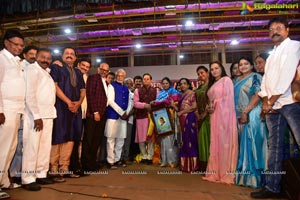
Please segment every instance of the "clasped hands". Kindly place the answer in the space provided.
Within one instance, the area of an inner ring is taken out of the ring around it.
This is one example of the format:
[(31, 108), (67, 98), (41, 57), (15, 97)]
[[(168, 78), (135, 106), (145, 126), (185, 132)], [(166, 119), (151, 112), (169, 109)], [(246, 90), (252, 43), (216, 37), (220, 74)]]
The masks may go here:
[(74, 102), (70, 102), (66, 105), (68, 105), (69, 112), (70, 111), (73, 113), (77, 113), (80, 106), (81, 105), (79, 101), (72, 101)]

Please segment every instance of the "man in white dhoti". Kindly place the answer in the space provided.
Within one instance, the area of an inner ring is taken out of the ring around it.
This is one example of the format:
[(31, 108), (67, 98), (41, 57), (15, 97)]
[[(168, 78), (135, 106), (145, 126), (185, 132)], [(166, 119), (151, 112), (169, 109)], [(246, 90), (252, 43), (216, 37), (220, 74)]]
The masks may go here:
[(27, 75), (26, 80), (26, 103), (24, 119), (23, 136), (23, 149), (22, 172), (22, 182), (24, 190), (37, 191), (41, 189), (40, 184), (50, 184), (54, 182), (50, 179), (47, 179), (47, 173), (49, 168), (51, 145), (53, 123), (53, 119), (56, 118), (56, 110), (54, 106), (56, 97), (56, 91), (54, 82), (49, 73), (49, 66), (52, 60), (51, 53), (49, 49), (40, 49), (37, 54), (37, 62), (28, 66), (26, 70)]
[(112, 82), (108, 87), (107, 95), (108, 101), (107, 100), (108, 106), (106, 111), (107, 117), (105, 131), (105, 135), (107, 138), (107, 160), (109, 164), (111, 169), (117, 168), (117, 164), (122, 165), (121, 161), (120, 161), (122, 150), (124, 143), (124, 139), (126, 138), (127, 126), (127, 122), (126, 118), (133, 106), (129, 98), (129, 90), (126, 85), (123, 84), (124, 80), (126, 76), (126, 72), (122, 69), (118, 69), (116, 73), (116, 81)]

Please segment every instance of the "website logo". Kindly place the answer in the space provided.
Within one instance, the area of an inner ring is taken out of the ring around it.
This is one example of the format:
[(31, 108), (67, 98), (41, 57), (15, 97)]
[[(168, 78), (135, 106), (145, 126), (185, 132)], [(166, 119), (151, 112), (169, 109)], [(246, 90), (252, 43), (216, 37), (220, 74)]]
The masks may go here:
[(254, 10), (254, 8), (246, 3), (247, 2), (242, 2), (241, 15), (244, 15), (252, 13)]
[(273, 9), (282, 9), (280, 10), (285, 9), (285, 10), (288, 9), (299, 9), (299, 3), (279, 3), (281, 4), (277, 3), (273, 4), (257, 3), (254, 3), (254, 9), (264, 9), (268, 10)]
[(271, 4), (261, 3), (255, 3), (255, 1), (252, 5), (248, 5), (246, 1), (242, 2), (241, 13), (239, 14), (244, 15), (246, 15), (251, 13), (255, 11), (253, 10), (263, 10), (261, 9), (270, 10), (279, 10), (287, 12), (289, 11), (294, 12), (291, 10), (296, 10), (297, 13), (298, 8), (299, 10), (300, 4), (298, 3), (275, 3)]

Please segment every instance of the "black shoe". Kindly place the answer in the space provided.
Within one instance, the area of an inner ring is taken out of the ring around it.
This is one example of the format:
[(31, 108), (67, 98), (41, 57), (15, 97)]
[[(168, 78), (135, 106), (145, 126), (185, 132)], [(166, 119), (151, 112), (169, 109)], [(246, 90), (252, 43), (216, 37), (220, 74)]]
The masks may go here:
[(120, 167), (123, 166), (121, 167), (126, 167), (127, 166), (125, 162), (123, 161), (119, 161), (115, 164)]
[[(86, 173), (88, 174), (84, 173), (84, 171), (79, 169), (75, 171), (73, 171), (73, 175), (74, 174), (82, 176), (87, 176), (90, 174)], [(97, 169), (97, 171), (98, 171), (98, 170)]]
[(261, 190), (257, 192), (253, 192), (250, 194), (251, 198), (260, 199), (274, 198), (278, 198), (279, 197), (279, 193), (276, 193), (272, 192), (265, 188), (261, 189)]
[(146, 159), (142, 159), (140, 163), (145, 164), (149, 163), (148, 162), (148, 160)]
[(11, 181), (12, 183), (16, 183), (20, 185), (21, 185), (21, 177), (11, 177)]
[(51, 179), (45, 178), (37, 178), (36, 181), (38, 184), (44, 185), (48, 184), (52, 184), (55, 182)]
[(27, 190), (32, 191), (37, 191), (41, 190), (41, 189), (40, 185), (35, 182), (33, 182), (29, 184), (23, 184), (22, 187)]
[(147, 165), (152, 165), (153, 164), (152, 160), (148, 159), (150, 160), (147, 160)]
[(113, 170), (118, 168), (116, 164), (109, 164), (109, 169), (112, 169)]

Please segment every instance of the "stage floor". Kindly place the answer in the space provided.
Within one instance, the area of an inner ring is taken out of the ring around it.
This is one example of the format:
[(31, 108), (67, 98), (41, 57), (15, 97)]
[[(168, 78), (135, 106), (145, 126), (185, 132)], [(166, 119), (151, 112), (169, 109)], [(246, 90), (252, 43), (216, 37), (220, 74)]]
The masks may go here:
[(11, 195), (11, 200), (91, 200), (99, 198), (125, 200), (129, 199), (134, 200), (193, 200), (199, 199), (204, 200), (250, 200), (250, 192), (255, 191), (254, 189), (233, 185), (229, 185), (213, 183), (202, 180), (202, 175), (196, 174), (181, 173), (178, 169), (162, 168), (156, 165), (133, 164), (126, 167), (120, 167), (114, 170), (104, 169), (100, 173), (78, 178), (67, 178), (65, 182), (42, 186), (42, 190), (35, 192), (27, 191), (21, 188), (6, 191)]

